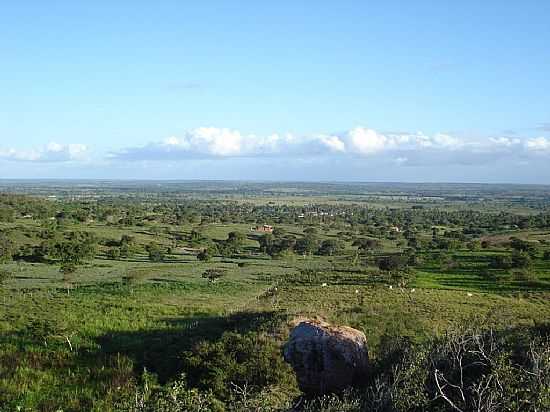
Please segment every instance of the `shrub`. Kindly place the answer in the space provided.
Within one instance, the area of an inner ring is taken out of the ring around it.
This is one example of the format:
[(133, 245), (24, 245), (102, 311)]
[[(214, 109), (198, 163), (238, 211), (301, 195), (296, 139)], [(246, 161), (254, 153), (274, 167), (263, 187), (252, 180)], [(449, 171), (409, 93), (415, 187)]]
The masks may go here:
[(514, 411), (520, 410), (525, 411), (547, 410), (550, 405), (550, 393), (547, 389), (550, 378), (550, 349), (549, 328), (542, 328), (506, 330), (501, 332), (481, 331), (475, 328), (451, 333), (418, 347), (409, 346), (403, 350), (404, 355), (391, 374), (391, 395), (393, 406), (398, 410), (434, 410), (449, 411), (453, 410)]
[(202, 251), (197, 254), (197, 259), (200, 261), (209, 262), (212, 256), (210, 254), (207, 249), (203, 249)]
[(506, 255), (494, 255), (496, 256), (491, 256), (489, 264), (489, 267), (493, 269), (507, 269), (511, 268), (513, 264), (512, 259), (510, 256)]
[(165, 250), (159, 245), (154, 243), (150, 243), (147, 247), (148, 256), (150, 261), (153, 262), (160, 262), (164, 261), (165, 255)]
[(0, 287), (2, 287), (6, 284), (8, 280), (12, 278), (13, 274), (9, 271), (4, 269), (0, 269)]
[(292, 376), (289, 366), (283, 361), (279, 347), (274, 340), (256, 333), (239, 334), (234, 332), (225, 332), (217, 342), (203, 341), (196, 345), (194, 350), (185, 352), (183, 356), (184, 369), (188, 374), (188, 379), (191, 386), (204, 390), (211, 390), (216, 397), (226, 401), (230, 395), (230, 383), (239, 386), (247, 386), (253, 392), (258, 392), (263, 388), (270, 385), (282, 384), (289, 381)]
[(202, 274), (202, 278), (208, 279), (209, 282), (214, 283), (220, 278), (224, 276), (226, 273), (226, 271), (221, 269), (208, 269)]

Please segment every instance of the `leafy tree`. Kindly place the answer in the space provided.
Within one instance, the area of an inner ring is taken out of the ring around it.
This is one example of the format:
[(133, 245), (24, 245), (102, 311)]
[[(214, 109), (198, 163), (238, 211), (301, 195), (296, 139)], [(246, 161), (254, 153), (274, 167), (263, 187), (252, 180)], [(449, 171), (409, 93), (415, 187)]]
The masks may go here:
[(140, 269), (128, 269), (122, 279), (123, 284), (130, 287), (138, 284), (142, 282), (146, 279), (148, 275), (148, 271)]
[(308, 235), (297, 240), (296, 244), (295, 249), (298, 253), (305, 255), (310, 255), (316, 252), (319, 248), (319, 242), (317, 238), (311, 235)]
[(495, 255), (490, 258), (489, 267), (493, 269), (510, 269), (513, 265), (512, 257), (508, 255)]
[(357, 238), (353, 243), (352, 245), (357, 247), (360, 250), (364, 252), (371, 250), (378, 249), (381, 245), (379, 240), (378, 239), (366, 238)]
[(344, 249), (344, 244), (342, 241), (330, 239), (322, 241), (320, 246), (318, 252), (321, 255), (326, 255), (331, 256), (335, 254), (341, 253)]
[(13, 241), (4, 233), (0, 233), (0, 263), (5, 263), (11, 261), (15, 252), (15, 245)]
[(11, 272), (8, 270), (4, 269), (0, 269), (0, 288), (4, 286), (13, 276), (12, 272)]
[(15, 211), (12, 207), (8, 206), (0, 206), (0, 222), (13, 222), (15, 219)]
[(150, 243), (147, 247), (148, 256), (150, 261), (153, 262), (160, 262), (164, 261), (165, 257), (165, 252), (164, 248), (160, 245), (155, 243)]
[(313, 227), (308, 227), (303, 230), (304, 234), (309, 235), (316, 235), (318, 232), (317, 228)]
[(136, 254), (138, 250), (134, 237), (129, 235), (123, 235), (120, 240), (119, 245), (120, 256), (125, 258), (129, 258)]
[(191, 231), (190, 237), (190, 241), (193, 243), (197, 243), (201, 241), (202, 240), (202, 236), (201, 232), (198, 231), (194, 229), (194, 230)]
[(107, 250), (106, 254), (109, 259), (115, 260), (119, 258), (121, 254), (121, 249), (117, 247), (112, 247)]
[(530, 242), (522, 240), (514, 237), (510, 239), (510, 246), (515, 250), (521, 252), (532, 252), (536, 251), (536, 249), (534, 245)]
[(286, 235), (286, 231), (285, 229), (280, 227), (275, 227), (277, 228), (274, 228), (272, 233), (274, 237), (280, 238)]
[(400, 255), (388, 255), (390, 256), (385, 256), (378, 259), (377, 263), (380, 270), (392, 273), (397, 272), (402, 270), (406, 267), (407, 263), (407, 257)]
[(94, 235), (86, 232), (72, 232), (67, 237), (67, 238), (56, 241), (48, 247), (48, 253), (54, 258), (60, 260), (62, 265), (69, 265), (76, 266), (80, 264), (85, 260), (92, 258), (96, 254), (97, 241)]
[(197, 254), (197, 259), (201, 261), (207, 262), (211, 260), (212, 256), (207, 248), (206, 248), (202, 250)]
[(512, 266), (515, 268), (527, 268), (531, 266), (531, 260), (530, 255), (524, 252), (520, 252), (516, 250), (516, 251), (513, 252), (512, 257)]
[(215, 283), (215, 282), (226, 274), (226, 271), (222, 269), (208, 269), (202, 274), (202, 278), (206, 279), (211, 283)]
[(60, 271), (63, 276), (63, 282), (65, 285), (68, 294), (70, 293), (70, 289), (72, 286), (74, 282), (74, 278), (73, 276), (77, 269), (77, 268), (76, 264), (70, 262), (66, 262), (61, 264)]
[(261, 251), (265, 253), (271, 254), (271, 251), (272, 253), (275, 242), (275, 237), (272, 233), (267, 233), (265, 234), (259, 238), (260, 250)]
[(528, 268), (524, 268), (524, 269), (513, 270), (512, 275), (513, 279), (519, 282), (536, 282), (537, 278), (536, 273)]
[(481, 245), (481, 243), (480, 242), (476, 240), (473, 240), (466, 243), (466, 246), (469, 251), (476, 251), (480, 249)]

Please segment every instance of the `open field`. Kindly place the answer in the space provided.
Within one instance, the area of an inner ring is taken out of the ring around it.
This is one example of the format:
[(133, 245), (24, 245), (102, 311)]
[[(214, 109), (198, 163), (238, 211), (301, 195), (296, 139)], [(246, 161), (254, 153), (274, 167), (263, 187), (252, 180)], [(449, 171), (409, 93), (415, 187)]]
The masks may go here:
[[(280, 349), (296, 319), (313, 318), (353, 327), (366, 333), (372, 360), (382, 359), (386, 340), (399, 337), (419, 344), (476, 321), (486, 328), (534, 327), (550, 320), (550, 221), (546, 207), (532, 209), (530, 198), (513, 210), (494, 204), (485, 212), (458, 205), (432, 205), (415, 209), (406, 201), (385, 208), (383, 202), (352, 201), (340, 207), (317, 193), (302, 204), (283, 198), (255, 197), (237, 202), (203, 200), (201, 192), (188, 204), (172, 200), (166, 192), (161, 200), (133, 199), (112, 203), (112, 194), (92, 200), (41, 200), (45, 194), (58, 194), (58, 189), (41, 187), (37, 197), (2, 197), (4, 210), (14, 210), (0, 222), (4, 250), (12, 250), (0, 266), (5, 276), (0, 297), (0, 410), (45, 411), (102, 411), (137, 410), (136, 399), (152, 390), (163, 391), (185, 373), (187, 385), (228, 408), (238, 400), (230, 385), (251, 381), (247, 374), (217, 352), (195, 364), (201, 345), (222, 345), (228, 331), (242, 337), (253, 336), (262, 342), (257, 352), (281, 363), (277, 377), (270, 376), (253, 390), (257, 398), (269, 403), (263, 410), (283, 410), (301, 396), (289, 366), (281, 362)], [(66, 247), (80, 242), (94, 244), (90, 252), (82, 258), (62, 254)], [(250, 229), (267, 222), (281, 232), (268, 235)], [(396, 256), (395, 266), (387, 269), (379, 262)], [(287, 210), (284, 218), (270, 207), (277, 204)], [(220, 274), (219, 280), (202, 276), (210, 272)], [(44, 208), (41, 218), (29, 211)], [(200, 251), (208, 251), (207, 259), (199, 260)], [(75, 265), (64, 272), (63, 265)], [(88, 232), (85, 238), (75, 232)]]

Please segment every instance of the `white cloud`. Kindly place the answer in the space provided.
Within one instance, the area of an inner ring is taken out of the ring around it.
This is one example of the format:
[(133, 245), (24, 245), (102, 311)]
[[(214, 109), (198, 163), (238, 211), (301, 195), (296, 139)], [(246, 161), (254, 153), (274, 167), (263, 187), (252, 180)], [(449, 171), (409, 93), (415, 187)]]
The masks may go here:
[(356, 127), (347, 133), (346, 139), (348, 143), (349, 149), (350, 149), (364, 155), (369, 155), (391, 148), (395, 146), (395, 142), (384, 135), (380, 134), (373, 130), (360, 127)]
[(526, 148), (531, 151), (540, 152), (544, 152), (549, 151), (550, 153), (550, 139), (548, 139), (544, 137), (538, 137), (536, 138), (528, 139), (525, 144)]
[(140, 147), (130, 147), (117, 152), (111, 153), (110, 157), (125, 160), (177, 160), (196, 158), (272, 157), (291, 158), (336, 157), (375, 158), (403, 166), (438, 164), (461, 164), (465, 165), (486, 164), (505, 158), (524, 160), (534, 151), (550, 151), (550, 141), (545, 138), (523, 139), (498, 136), (484, 139), (469, 139), (445, 133), (428, 135), (421, 132), (411, 133), (400, 132), (384, 133), (365, 127), (357, 127), (341, 133), (304, 136), (289, 134), (274, 134), (266, 136), (259, 136), (252, 134), (244, 134), (236, 130), (211, 127), (204, 127), (190, 130), (180, 137), (172, 137)]
[(22, 150), (11, 148), (4, 149), (0, 148), (0, 159), (13, 161), (32, 162), (63, 162), (77, 160), (82, 160), (86, 155), (88, 148), (82, 144), (69, 144), (65, 145), (51, 142), (45, 146), (37, 149)]
[(346, 148), (345, 144), (343, 140), (337, 136), (324, 135), (320, 135), (318, 138), (322, 145), (326, 146), (328, 148), (332, 151), (337, 152), (345, 152)]
[(490, 138), (489, 140), (491, 144), (495, 147), (503, 147), (508, 148), (517, 145), (521, 144), (521, 140), (517, 138), (513, 138), (513, 139), (506, 137), (499, 137), (495, 138)]

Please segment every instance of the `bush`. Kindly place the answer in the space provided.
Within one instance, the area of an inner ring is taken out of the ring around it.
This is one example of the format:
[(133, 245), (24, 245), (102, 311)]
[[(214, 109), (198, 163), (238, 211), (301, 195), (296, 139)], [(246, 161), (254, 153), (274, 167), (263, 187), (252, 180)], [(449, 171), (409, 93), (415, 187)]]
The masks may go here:
[(512, 267), (513, 263), (512, 258), (508, 255), (494, 255), (496, 256), (491, 256), (489, 264), (489, 267), (493, 269), (509, 269)]
[(0, 269), (0, 287), (3, 287), (7, 282), (7, 281), (13, 277), (12, 273), (9, 271), (4, 269)]
[(209, 282), (214, 283), (220, 278), (226, 275), (226, 271), (222, 269), (208, 269), (202, 274), (202, 278), (208, 279)]
[(157, 244), (151, 243), (151, 244), (147, 246), (147, 250), (150, 262), (160, 262), (164, 261), (165, 255), (165, 251), (161, 246)]
[(535, 282), (537, 281), (537, 277), (535, 273), (532, 270), (526, 269), (514, 270), (512, 273), (512, 277), (515, 281), (520, 282)]
[(206, 262), (210, 261), (212, 256), (210, 254), (207, 249), (203, 249), (202, 251), (197, 254), (197, 259), (200, 261)]
[(106, 253), (107, 257), (110, 259), (115, 260), (119, 258), (121, 254), (120, 248), (116, 247), (111, 247), (113, 248), (108, 249)]
[(292, 379), (290, 368), (282, 359), (280, 348), (273, 339), (251, 332), (242, 335), (234, 332), (225, 332), (217, 342), (203, 341), (196, 345), (193, 351), (185, 352), (183, 356), (184, 369), (188, 375), (188, 380), (191, 386), (204, 390), (210, 390), (218, 399), (225, 400), (229, 399), (231, 392), (231, 383), (240, 387), (247, 386), (251, 392), (258, 392), (266, 386), (282, 384)]
[(550, 328), (546, 327), (513, 329), (498, 332), (490, 331), (481, 331), (475, 328), (451, 333), (420, 346), (407, 345), (402, 351), (403, 356), (386, 379), (391, 385), (390, 392), (394, 410), (468, 411), (472, 410), (495, 411), (530, 411), (547, 410), (550, 405), (550, 393), (547, 386), (550, 381)]

